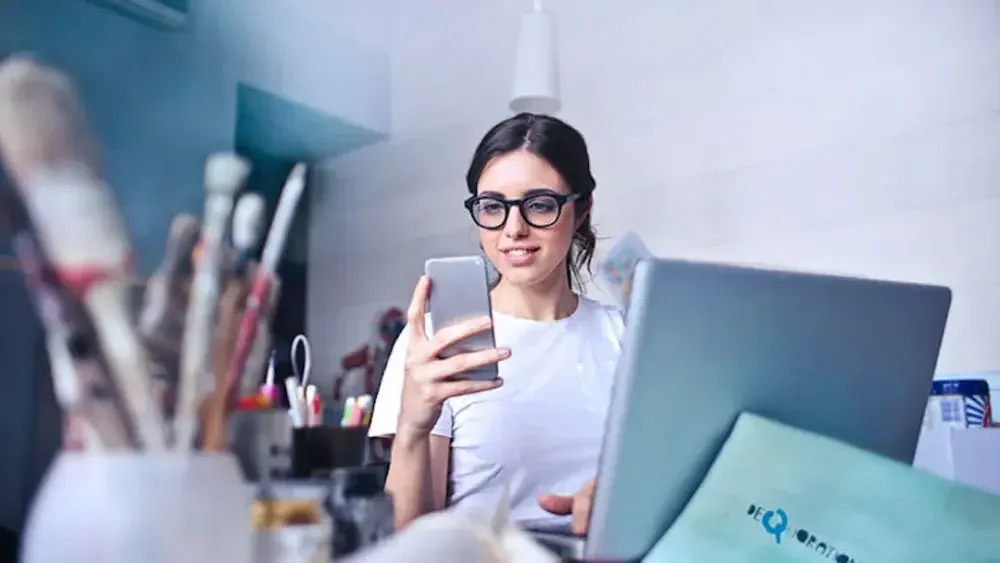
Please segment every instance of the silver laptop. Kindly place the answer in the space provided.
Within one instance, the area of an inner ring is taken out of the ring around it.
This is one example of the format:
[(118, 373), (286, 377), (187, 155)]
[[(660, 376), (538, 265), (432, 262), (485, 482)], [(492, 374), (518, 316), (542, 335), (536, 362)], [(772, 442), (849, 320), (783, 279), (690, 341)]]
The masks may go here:
[(539, 539), (566, 558), (625, 561), (640, 559), (673, 523), (705, 475), (741, 410), (834, 438), (908, 464), (912, 462), (950, 305), (949, 288), (668, 260), (653, 260), (640, 263), (635, 276), (622, 352), (613, 388), (589, 536), (572, 542), (553, 534), (538, 534)]

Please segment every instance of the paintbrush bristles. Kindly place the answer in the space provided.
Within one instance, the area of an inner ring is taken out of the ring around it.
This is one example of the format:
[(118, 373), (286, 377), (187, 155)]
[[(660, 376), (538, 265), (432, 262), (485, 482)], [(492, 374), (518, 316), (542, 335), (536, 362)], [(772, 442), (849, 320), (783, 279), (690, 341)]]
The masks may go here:
[(201, 225), (199, 220), (190, 214), (179, 214), (172, 220), (165, 250), (164, 258), (156, 273), (174, 274), (176, 272), (188, 273), (192, 270), (191, 253), (198, 243), (201, 235)]
[(251, 249), (257, 245), (263, 230), (266, 208), (265, 200), (261, 195), (254, 193), (247, 193), (240, 198), (234, 211), (233, 218), (232, 233), (233, 245), (237, 250), (244, 251)]
[(139, 319), (139, 331), (146, 339), (171, 349), (179, 348), (182, 329), (174, 329), (183, 325), (183, 312), (187, 302), (187, 287), (192, 275), (191, 254), (198, 242), (201, 233), (199, 221), (192, 215), (180, 214), (172, 221), (163, 260), (147, 283), (142, 310)]
[[(200, 223), (197, 218), (190, 214), (178, 214), (171, 223), (169, 234), (169, 239), (178, 241), (187, 240), (194, 236), (195, 240), (200, 229)], [(194, 244), (188, 244), (188, 249), (193, 248)], [(169, 244), (166, 252), (172, 251)]]
[(242, 187), (250, 172), (250, 165), (247, 160), (235, 154), (229, 153), (212, 154), (207, 160), (205, 172), (205, 187), (209, 195), (215, 195), (234, 196)]
[(82, 264), (89, 266), (121, 269), (130, 251), (122, 219), (110, 192), (100, 179), (96, 156), (98, 151), (72, 84), (65, 75), (41, 65), (28, 57), (14, 57), (0, 64), (0, 153), (38, 233), (39, 239), (52, 261), (60, 267)]
[(54, 168), (81, 164), (89, 171), (96, 171), (99, 167), (98, 151), (72, 83), (64, 74), (44, 66), (27, 56), (15, 55), (0, 64), (0, 136), (3, 140), (0, 151), (12, 177), (22, 183), (38, 168)]

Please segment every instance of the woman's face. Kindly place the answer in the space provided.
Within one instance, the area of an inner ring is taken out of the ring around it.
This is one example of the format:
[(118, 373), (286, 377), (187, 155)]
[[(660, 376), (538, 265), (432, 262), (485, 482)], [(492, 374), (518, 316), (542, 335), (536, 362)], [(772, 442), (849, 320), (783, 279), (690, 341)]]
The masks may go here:
[[(496, 230), (480, 228), (480, 241), (487, 256), (508, 284), (531, 286), (547, 281), (553, 274), (559, 274), (570, 249), (576, 226), (575, 202), (566, 202), (560, 212), (552, 208), (553, 198), (537, 198), (525, 204), (526, 210), (519, 205), (511, 207), (505, 223)], [(496, 157), (487, 164), (479, 178), (477, 196), (494, 196), (503, 200), (519, 200), (537, 194), (571, 195), (569, 190), (556, 170), (543, 159), (525, 150), (520, 150)], [(484, 201), (483, 214), (502, 214), (502, 205)], [(558, 219), (550, 226), (541, 228), (530, 225), (525, 219), (526, 212), (536, 225), (545, 223), (558, 212)]]

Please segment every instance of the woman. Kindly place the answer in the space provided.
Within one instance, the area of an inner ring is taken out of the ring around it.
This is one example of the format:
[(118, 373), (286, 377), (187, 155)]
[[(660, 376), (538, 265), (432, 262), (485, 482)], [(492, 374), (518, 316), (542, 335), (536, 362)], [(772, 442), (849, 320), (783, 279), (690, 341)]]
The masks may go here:
[[(478, 145), (466, 178), (471, 197), (464, 202), (479, 230), (481, 248), (501, 276), (491, 293), (496, 349), (440, 360), (437, 353), (452, 343), (490, 327), (489, 319), (473, 320), (430, 336), (425, 329), (425, 304), (431, 281), (424, 276), (417, 284), (408, 313), (408, 323), (392, 351), (375, 404), (370, 435), (394, 437), (386, 488), (394, 497), (397, 529), (426, 513), (453, 505), (460, 511), (492, 506), (509, 486), (512, 520), (534, 530), (570, 527), (578, 535), (586, 532), (611, 383), (623, 326), (621, 313), (576, 294), (583, 270), (589, 270), (597, 240), (591, 224), (594, 184), (585, 141), (578, 131), (554, 117), (521, 113), (492, 127)], [(448, 380), (463, 370), (498, 362), (500, 382)]]

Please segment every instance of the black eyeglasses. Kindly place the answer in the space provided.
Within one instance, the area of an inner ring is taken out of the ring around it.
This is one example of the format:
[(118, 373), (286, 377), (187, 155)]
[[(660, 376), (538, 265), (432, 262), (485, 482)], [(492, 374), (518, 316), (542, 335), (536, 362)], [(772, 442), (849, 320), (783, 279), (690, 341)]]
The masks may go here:
[(494, 195), (481, 195), (473, 196), (465, 200), (464, 205), (469, 212), (473, 220), (479, 227), (490, 230), (498, 230), (504, 226), (509, 216), (512, 207), (517, 206), (520, 210), (522, 217), (528, 225), (537, 228), (546, 228), (551, 226), (559, 220), (563, 207), (569, 202), (578, 199), (579, 195), (575, 193), (566, 195), (554, 193), (543, 192), (529, 195), (525, 198), (508, 200)]

